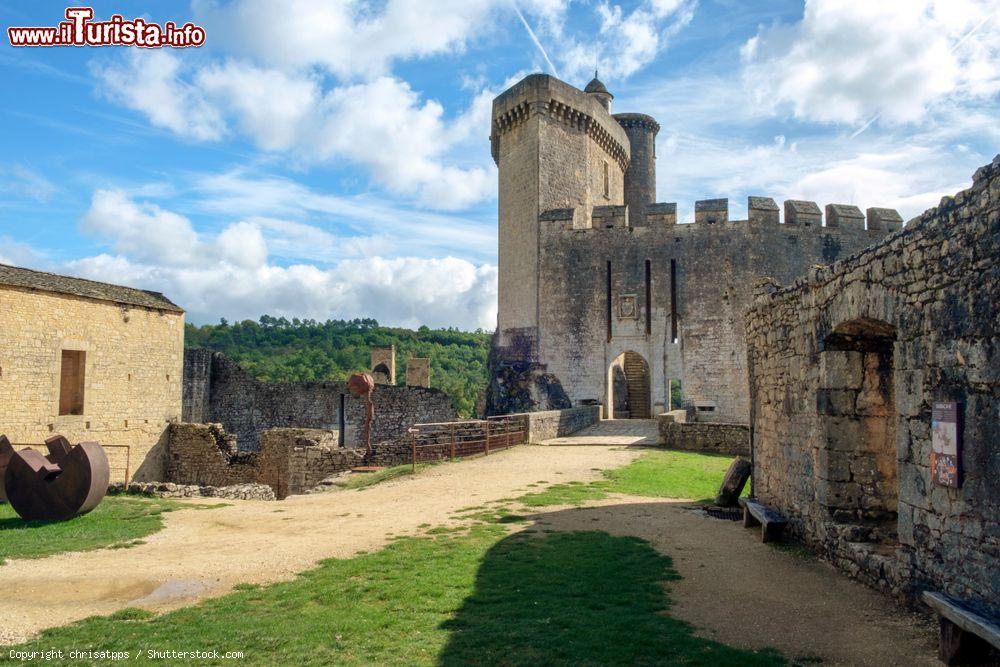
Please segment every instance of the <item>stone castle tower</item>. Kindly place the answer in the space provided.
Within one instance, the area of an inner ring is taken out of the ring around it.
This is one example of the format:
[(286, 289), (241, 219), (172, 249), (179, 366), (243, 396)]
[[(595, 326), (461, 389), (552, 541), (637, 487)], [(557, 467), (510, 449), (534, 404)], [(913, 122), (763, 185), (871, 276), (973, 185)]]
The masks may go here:
[(596, 77), (582, 91), (548, 75), (534, 73), (493, 100), (491, 150), (499, 171), (499, 298), (498, 327), (491, 352), (487, 411), (492, 414), (601, 403), (606, 416), (649, 417), (681, 401), (703, 420), (747, 423), (749, 412), (743, 314), (752, 299), (752, 283), (766, 276), (788, 285), (811, 267), (856, 253), (902, 225), (898, 213), (887, 209), (868, 209), (867, 217), (853, 205), (827, 205), (825, 227), (820, 209), (814, 202), (785, 201), (783, 224), (777, 202), (767, 197), (749, 197), (748, 220), (729, 221), (727, 199), (696, 201), (694, 224), (677, 224), (677, 204), (656, 202), (655, 139), (660, 125), (650, 116), (637, 113), (611, 114), (613, 96)]

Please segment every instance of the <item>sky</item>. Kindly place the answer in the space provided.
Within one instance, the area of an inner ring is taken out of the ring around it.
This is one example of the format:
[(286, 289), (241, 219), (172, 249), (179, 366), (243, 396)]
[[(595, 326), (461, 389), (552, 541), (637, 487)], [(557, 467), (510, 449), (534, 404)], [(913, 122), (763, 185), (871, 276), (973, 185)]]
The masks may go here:
[(64, 19), (65, 3), (0, 1), (0, 262), (161, 291), (186, 310), (192, 323), (257, 319), (261, 314), (314, 319), (372, 317), (387, 325), (494, 329), (497, 309), (497, 173), (489, 152), (491, 98), (531, 72), (546, 72), (582, 88), (597, 70), (615, 97), (614, 112), (643, 112), (658, 118), (657, 200), (677, 202), (681, 220), (691, 220), (695, 200), (728, 196), (732, 219), (744, 218), (747, 195), (898, 208), (906, 220), (970, 184), (972, 173), (1000, 151), (1000, 0), (831, 0), (748, 2), (737, 0), (294, 0), (213, 0), (93, 3), (97, 21), (113, 14), (204, 26), (207, 40), (201, 48), (155, 49), (128, 47), (13, 48), (5, 37), (8, 26), (52, 26)]

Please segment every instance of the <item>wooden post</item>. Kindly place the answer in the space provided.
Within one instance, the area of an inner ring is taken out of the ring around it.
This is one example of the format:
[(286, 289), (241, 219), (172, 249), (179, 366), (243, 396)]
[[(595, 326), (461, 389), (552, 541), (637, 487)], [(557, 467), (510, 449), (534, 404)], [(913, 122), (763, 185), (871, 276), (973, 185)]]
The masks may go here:
[(454, 461), (456, 457), (456, 426), (453, 422), (451, 425), (451, 460)]
[(412, 454), (412, 472), (416, 473), (415, 472), (417, 453), (416, 435), (413, 433), (411, 428), (411, 432), (410, 436), (411, 438)]
[(489, 456), (490, 442), (490, 423), (488, 419), (484, 421), (486, 422), (485, 430), (486, 434), (485, 441), (485, 454)]
[(505, 419), (505, 448), (510, 448), (510, 418), (508, 415)]
[(128, 486), (130, 479), (130, 456), (131, 446), (127, 444), (126, 449), (126, 462), (124, 483), (126, 490)]

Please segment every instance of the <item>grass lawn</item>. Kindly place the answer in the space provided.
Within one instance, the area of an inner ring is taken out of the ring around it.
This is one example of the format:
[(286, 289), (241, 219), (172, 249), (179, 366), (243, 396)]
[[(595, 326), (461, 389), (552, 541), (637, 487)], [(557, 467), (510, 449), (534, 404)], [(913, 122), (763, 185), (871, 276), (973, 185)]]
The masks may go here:
[[(587, 484), (580, 482), (554, 485), (543, 491), (528, 494), (518, 499), (523, 503), (532, 507), (569, 504), (574, 505), (604, 498), (610, 493), (671, 498), (684, 498), (702, 501), (711, 501), (717, 492), (733, 457), (671, 450), (649, 450), (630, 465), (603, 472), (607, 479)], [(743, 494), (748, 493), (749, 483)]]
[[(380, 471), (372, 473), (353, 473), (342, 482), (337, 483), (336, 486), (347, 489), (358, 489), (365, 488), (386, 481), (404, 476), (414, 474), (414, 469), (412, 464), (405, 464), (386, 468)], [(430, 467), (430, 464), (417, 464), (416, 468), (416, 472), (420, 472), (425, 469)]]
[[(678, 578), (669, 560), (643, 540), (597, 532), (510, 534), (500, 525), (487, 522), (464, 531), (400, 539), (380, 551), (345, 560), (329, 560), (291, 581), (263, 587), (245, 586), (230, 595), (155, 617), (135, 609), (46, 631), (35, 641), (1, 652), (0, 663), (8, 659), (8, 650), (85, 649), (131, 652), (130, 663), (146, 664), (145, 653), (134, 659), (135, 650), (244, 651), (240, 664), (363, 665), (608, 665), (612, 664), (769, 665), (785, 663), (777, 652), (740, 650), (694, 636), (689, 625), (668, 615), (670, 602), (663, 583)], [(220, 658), (198, 664), (234, 664)]]
[(208, 506), (184, 504), (169, 500), (116, 496), (105, 498), (98, 507), (86, 515), (62, 522), (26, 521), (17, 516), (9, 504), (0, 504), (0, 565), (8, 558), (39, 558), (62, 552), (91, 550), (112, 546), (126, 547), (141, 543), (141, 539), (162, 529), (163, 525), (162, 514), (176, 509)]

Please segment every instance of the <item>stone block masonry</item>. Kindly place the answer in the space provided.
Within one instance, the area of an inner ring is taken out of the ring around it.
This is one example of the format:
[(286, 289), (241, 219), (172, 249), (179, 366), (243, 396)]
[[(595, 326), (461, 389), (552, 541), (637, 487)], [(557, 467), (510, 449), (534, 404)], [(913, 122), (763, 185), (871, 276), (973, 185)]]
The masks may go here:
[[(754, 494), (789, 517), (791, 533), (847, 572), (900, 595), (913, 596), (923, 589), (940, 591), (991, 617), (1000, 614), (1000, 327), (1000, 156), (974, 174), (972, 187), (942, 201), (875, 246), (826, 267), (817, 267), (783, 290), (763, 280), (746, 319), (748, 362), (754, 433)], [(933, 403), (957, 402), (962, 426), (961, 487), (936, 485), (931, 473)], [(891, 214), (870, 210), (886, 228), (897, 223)]]
[[(339, 431), (339, 445), (347, 447), (360, 446), (365, 411), (363, 399), (352, 397), (344, 382), (326, 381), (272, 384), (259, 382), (236, 363), (221, 353), (200, 349), (187, 349), (184, 354), (184, 421), (220, 422), (227, 432), (236, 436), (237, 447), (243, 451), (257, 451), (260, 447), (261, 433), (269, 428), (284, 427), (316, 428)], [(438, 390), (421, 387), (403, 387), (379, 384), (372, 395), (376, 413), (372, 442), (391, 440), (401, 435), (414, 423), (448, 421), (458, 417), (449, 396)]]
[(160, 294), (125, 287), (0, 265), (0, 430), (16, 445), (41, 445), (45, 439), (58, 432), (73, 442), (97, 441), (106, 447), (115, 482), (123, 482), (128, 461), (132, 480), (163, 479), (165, 430), (170, 422), (180, 420), (184, 317), (183, 311)]
[(698, 422), (677, 422), (672, 414), (660, 414), (658, 418), (659, 444), (667, 448), (705, 453), (748, 457), (750, 453), (749, 427), (744, 424), (710, 423)]
[(527, 413), (528, 423), (528, 443), (539, 443), (545, 440), (569, 435), (598, 422), (601, 414), (601, 406), (593, 405), (561, 410), (542, 411)]

